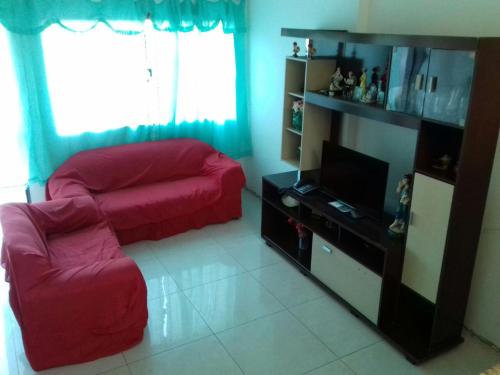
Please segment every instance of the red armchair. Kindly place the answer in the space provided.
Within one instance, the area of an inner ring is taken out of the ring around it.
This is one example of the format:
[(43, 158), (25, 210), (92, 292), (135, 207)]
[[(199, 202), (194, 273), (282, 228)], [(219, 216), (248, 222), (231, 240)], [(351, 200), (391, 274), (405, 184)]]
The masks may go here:
[(93, 360), (125, 350), (141, 341), (147, 320), (147, 294), (144, 280), (135, 262), (130, 258), (124, 256), (111, 229), (90, 197), (72, 198), (30, 205), (24, 204), (10, 204), (0, 207), (0, 218), (4, 236), (0, 263), (6, 270), (6, 277), (10, 285), (10, 303), (21, 329), (26, 355), (33, 369), (38, 370)]

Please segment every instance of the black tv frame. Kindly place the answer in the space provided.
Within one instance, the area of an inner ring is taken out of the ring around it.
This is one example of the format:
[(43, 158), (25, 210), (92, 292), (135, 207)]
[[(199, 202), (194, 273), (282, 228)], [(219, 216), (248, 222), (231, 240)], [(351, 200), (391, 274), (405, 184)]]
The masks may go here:
[[(323, 141), (322, 156), (322, 161), (320, 171), (320, 190), (327, 195), (330, 196), (335, 200), (339, 200), (354, 208), (357, 212), (357, 217), (367, 216), (378, 221), (382, 221), (384, 216), (384, 207), (386, 191), (388, 179), (389, 167), (389, 163), (354, 150), (327, 141)], [(327, 169), (323, 166), (331, 160), (331, 154), (339, 151), (346, 155), (350, 155), (353, 161), (358, 163), (361, 169), (365, 170), (367, 174), (372, 174), (368, 179), (375, 181), (375, 174), (379, 181), (378, 192), (378, 196), (376, 200), (373, 204), (369, 205), (365, 202), (358, 200), (354, 200), (344, 191), (339, 192), (324, 182), (326, 179), (325, 174)], [(378, 168), (377, 174), (373, 172)]]

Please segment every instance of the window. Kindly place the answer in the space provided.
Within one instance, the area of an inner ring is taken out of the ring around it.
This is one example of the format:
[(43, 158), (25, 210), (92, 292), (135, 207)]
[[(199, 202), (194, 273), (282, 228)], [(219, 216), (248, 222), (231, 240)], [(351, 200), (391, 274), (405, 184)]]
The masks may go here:
[(147, 21), (144, 33), (136, 35), (124, 35), (114, 32), (101, 23), (90, 31), (80, 33), (70, 32), (56, 25), (50, 27), (42, 35), (48, 85), (57, 132), (63, 136), (76, 135), (85, 132), (99, 132), (128, 126), (134, 128), (140, 125), (165, 125), (209, 121), (222, 125), (227, 120), (234, 120), (236, 116), (235, 61), (232, 34), (223, 34), (221, 27), (209, 32), (170, 33), (155, 31)]
[(13, 186), (18, 186), (26, 183), (28, 176), (26, 163), (22, 151), (21, 117), (20, 108), (18, 87), (16, 81), (10, 53), (9, 46), (5, 29), (0, 24), (0, 101), (1, 99), (0, 108), (0, 163), (1, 167), (0, 174), (0, 187)]

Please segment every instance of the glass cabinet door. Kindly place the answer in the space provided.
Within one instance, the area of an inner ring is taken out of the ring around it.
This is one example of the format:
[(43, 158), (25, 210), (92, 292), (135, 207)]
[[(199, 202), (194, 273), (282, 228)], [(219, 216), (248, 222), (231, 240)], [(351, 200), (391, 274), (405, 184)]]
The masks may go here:
[(464, 126), (466, 119), (473, 76), (475, 53), (470, 51), (456, 51), (433, 49), (431, 53), (423, 116), (427, 118)]
[(430, 48), (393, 47), (387, 102), (386, 109), (394, 111), (403, 112), (414, 115), (421, 116), (423, 111), (425, 92), (425, 86), (429, 64)]

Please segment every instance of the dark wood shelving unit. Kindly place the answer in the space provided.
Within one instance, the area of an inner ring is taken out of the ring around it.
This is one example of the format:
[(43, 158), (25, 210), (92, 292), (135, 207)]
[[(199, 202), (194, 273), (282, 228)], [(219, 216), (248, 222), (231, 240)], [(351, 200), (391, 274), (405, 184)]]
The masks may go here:
[[(280, 32), (283, 37), (311, 38), (328, 48), (333, 54), (317, 61), (299, 58), (287, 64), (301, 73), (286, 78), (285, 96), (304, 88), (307, 122), (302, 138), (302, 153), (308, 155), (308, 162), (297, 161), (299, 172), (287, 172), (263, 177), (263, 200), (262, 235), (268, 244), (287, 255), (289, 259), (375, 328), (413, 363), (421, 363), (463, 342), (461, 336), (499, 131), (500, 113), (497, 107), (500, 78), (497, 71), (500, 64), (500, 38), (482, 38), (369, 34), (329, 30), (284, 29)], [(310, 170), (320, 168), (321, 145), (329, 133), (329, 143), (339, 143), (344, 113), (374, 120), (419, 132), (414, 159), (411, 213), (406, 236), (398, 241), (387, 234), (390, 217), (380, 222), (369, 219), (354, 219), (327, 204), (332, 198), (318, 190), (303, 196), (290, 189), (299, 176), (317, 180), (318, 173)], [(388, 81), (383, 105), (372, 105), (317, 93), (328, 86), (331, 75), (326, 70), (336, 66), (351, 71), (380, 65), (387, 60)], [(311, 251), (299, 254), (298, 235), (288, 221), (290, 217), (307, 228)], [(359, 289), (364, 285), (370, 291), (381, 295), (369, 307), (365, 305)], [(284, 193), (298, 200), (298, 207), (287, 208), (280, 200)], [(299, 137), (284, 130), (284, 137), (293, 150)], [(435, 167), (445, 154), (452, 160), (444, 171)], [(309, 83), (301, 86), (302, 74), (302, 63)], [(350, 272), (345, 274), (339, 264)], [(356, 286), (358, 276), (362, 283)]]

